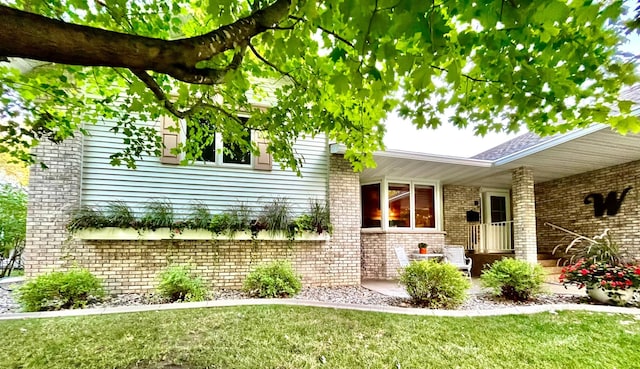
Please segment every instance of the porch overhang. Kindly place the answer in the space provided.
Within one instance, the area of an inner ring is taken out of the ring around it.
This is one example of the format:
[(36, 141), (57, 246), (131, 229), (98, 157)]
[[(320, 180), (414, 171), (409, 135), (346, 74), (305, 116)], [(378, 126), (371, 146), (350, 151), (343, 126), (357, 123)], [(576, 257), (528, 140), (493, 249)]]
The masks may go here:
[[(374, 158), (378, 167), (365, 169), (360, 175), (361, 181), (376, 180), (384, 177), (393, 178), (415, 178), (437, 180), (442, 184), (504, 188), (512, 187), (512, 170), (521, 167), (529, 167), (533, 169), (535, 182), (538, 183), (604, 168), (632, 161), (640, 160), (640, 134), (619, 135), (606, 125), (595, 125), (552, 138), (536, 145), (496, 160), (483, 160), (450, 156), (435, 155), (395, 150), (374, 152)], [(331, 153), (344, 153), (346, 148), (342, 145), (331, 144)]]

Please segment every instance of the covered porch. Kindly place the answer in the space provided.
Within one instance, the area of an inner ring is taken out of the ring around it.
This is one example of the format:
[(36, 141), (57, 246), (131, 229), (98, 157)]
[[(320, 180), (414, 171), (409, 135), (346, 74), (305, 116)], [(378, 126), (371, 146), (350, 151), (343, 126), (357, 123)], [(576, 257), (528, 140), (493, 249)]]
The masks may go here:
[[(392, 251), (398, 245), (406, 247), (408, 253), (413, 252), (418, 242), (428, 242), (432, 251), (437, 253), (443, 245), (462, 245), (475, 260), (480, 255), (477, 265), (504, 256), (509, 256), (535, 263), (541, 253), (544, 258), (555, 245), (547, 244), (547, 238), (540, 244), (538, 235), (541, 231), (536, 211), (536, 201), (547, 206), (544, 197), (536, 199), (536, 186), (542, 183), (556, 183), (560, 179), (639, 160), (640, 135), (621, 136), (604, 126), (593, 126), (582, 130), (541, 139), (534, 143), (514, 143), (496, 158), (461, 158), (397, 151), (375, 153), (377, 167), (365, 170), (360, 177), (361, 186), (377, 186), (378, 217), (373, 228), (366, 228), (363, 221), (361, 244), (363, 279), (372, 278), (394, 279), (398, 266)], [(398, 213), (389, 201), (400, 198), (389, 194), (405, 182), (409, 198), (407, 212), (416, 218), (408, 218), (403, 229), (395, 219)], [(420, 191), (424, 191), (423, 183), (430, 185), (434, 191), (432, 211), (417, 207)], [(418, 228), (417, 216), (426, 214), (435, 218), (431, 228)], [(582, 211), (584, 194), (574, 194), (580, 201), (571, 201)], [(362, 192), (362, 207), (366, 207), (367, 193)], [(332, 152), (339, 152), (340, 147), (332, 147)]]

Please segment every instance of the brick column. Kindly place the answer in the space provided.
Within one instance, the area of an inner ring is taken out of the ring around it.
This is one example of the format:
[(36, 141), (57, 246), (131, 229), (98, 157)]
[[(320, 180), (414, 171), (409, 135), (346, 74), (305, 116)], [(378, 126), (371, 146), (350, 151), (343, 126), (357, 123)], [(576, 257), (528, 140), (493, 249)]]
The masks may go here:
[(514, 170), (512, 174), (512, 194), (514, 229), (514, 244), (516, 259), (525, 260), (531, 263), (537, 263), (537, 257), (536, 225), (535, 208), (535, 201), (533, 172), (531, 168), (521, 167)]
[(360, 216), (360, 192), (359, 175), (353, 171), (351, 164), (340, 155), (334, 155), (330, 156), (329, 181), (329, 201), (331, 222), (333, 226), (333, 232), (326, 257), (328, 265), (328, 272), (340, 276), (333, 279), (335, 284), (352, 285), (360, 285), (361, 271), (360, 238), (361, 221)]
[(25, 273), (29, 277), (64, 266), (64, 254), (63, 247), (68, 237), (65, 226), (68, 221), (70, 211), (80, 206), (81, 177), (82, 169), (82, 137), (78, 133), (77, 137), (65, 141), (59, 144), (43, 141), (34, 150), (39, 160), (45, 163), (49, 167), (43, 170), (39, 164), (31, 166), (28, 193), (28, 206), (26, 244), (24, 255)]

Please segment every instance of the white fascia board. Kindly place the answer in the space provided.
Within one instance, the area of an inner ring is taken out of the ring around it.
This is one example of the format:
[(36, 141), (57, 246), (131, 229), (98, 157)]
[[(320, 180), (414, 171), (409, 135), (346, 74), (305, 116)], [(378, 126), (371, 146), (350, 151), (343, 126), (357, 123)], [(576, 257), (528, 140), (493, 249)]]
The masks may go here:
[[(373, 153), (374, 157), (384, 157), (429, 162), (451, 164), (471, 166), (482, 167), (489, 167), (494, 166), (492, 162), (488, 160), (473, 159), (450, 156), (428, 154), (396, 150), (390, 150), (386, 151), (377, 151)], [(333, 154), (345, 154), (346, 148), (344, 145), (334, 143), (330, 145), (330, 152)]]
[(504, 165), (525, 157), (551, 148), (578, 138), (594, 133), (610, 126), (602, 124), (594, 124), (592, 126), (574, 131), (560, 136), (556, 138), (545, 141), (520, 151), (501, 158), (493, 162), (494, 167)]

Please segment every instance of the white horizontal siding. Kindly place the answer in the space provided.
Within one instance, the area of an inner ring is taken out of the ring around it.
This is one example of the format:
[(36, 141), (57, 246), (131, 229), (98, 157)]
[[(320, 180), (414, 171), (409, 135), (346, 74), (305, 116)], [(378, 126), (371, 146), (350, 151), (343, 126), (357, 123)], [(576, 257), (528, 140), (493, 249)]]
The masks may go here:
[(274, 162), (273, 171), (258, 171), (250, 167), (224, 166), (197, 164), (186, 166), (164, 165), (156, 157), (146, 157), (136, 162), (137, 170), (129, 169), (123, 166), (115, 167), (110, 165), (108, 156), (122, 149), (122, 136), (109, 132), (110, 123), (102, 123), (86, 127), (90, 134), (84, 141), (84, 156), (82, 190), (82, 204), (94, 207), (104, 207), (110, 201), (122, 200), (130, 206), (136, 213), (141, 214), (149, 201), (157, 199), (167, 199), (172, 203), (177, 215), (182, 218), (188, 214), (190, 205), (197, 201), (207, 204), (212, 213), (220, 213), (235, 205), (242, 203), (251, 207), (256, 217), (265, 204), (276, 198), (284, 198), (288, 199), (294, 213), (298, 214), (308, 209), (310, 201), (316, 199), (324, 202), (327, 196), (328, 146), (325, 137), (301, 139), (296, 142), (294, 149), (304, 160), (301, 178), (289, 169), (281, 170), (278, 162)]

